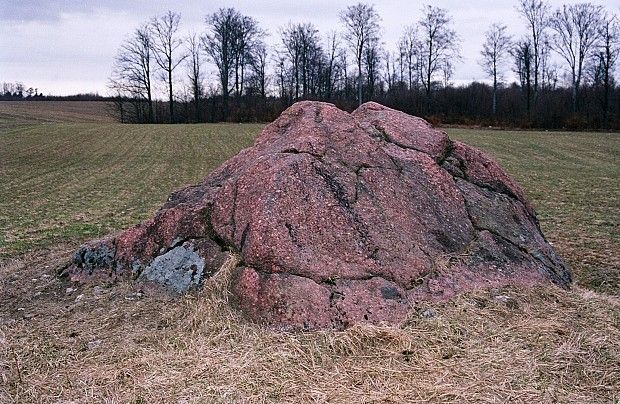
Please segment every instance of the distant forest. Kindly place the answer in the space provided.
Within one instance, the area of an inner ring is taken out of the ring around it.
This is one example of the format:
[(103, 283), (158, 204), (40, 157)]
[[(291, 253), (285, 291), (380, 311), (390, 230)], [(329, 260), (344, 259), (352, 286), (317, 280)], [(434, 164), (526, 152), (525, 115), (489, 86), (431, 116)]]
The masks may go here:
[[(321, 35), (312, 23), (290, 23), (277, 31), (279, 46), (268, 47), (265, 40), (268, 35), (257, 20), (232, 8), (223, 8), (205, 17), (204, 33), (180, 35), (181, 15), (172, 11), (153, 18), (141, 26), (120, 46), (109, 81), (110, 111), (119, 121), (128, 123), (265, 122), (275, 119), (282, 110), (298, 100), (319, 100), (331, 102), (349, 111), (369, 99), (427, 119), (432, 123), (554, 129), (620, 129), (620, 90), (614, 77), (620, 52), (620, 24), (616, 15), (600, 6), (589, 3), (566, 5), (554, 10), (543, 0), (519, 0), (515, 6), (527, 31), (525, 36), (515, 39), (502, 23), (494, 23), (487, 29), (477, 60), (489, 79), (490, 84), (476, 82), (459, 86), (452, 84), (454, 68), (462, 60), (460, 42), (448, 10), (428, 5), (423, 7), (420, 19), (405, 29), (393, 51), (381, 40), (381, 16), (372, 5), (360, 3), (344, 8), (340, 14), (340, 30)], [(1, 99), (43, 99), (35, 90), (7, 91), (6, 84)], [(216, 67), (217, 79), (209, 83), (205, 78), (206, 65)], [(155, 86), (164, 84), (166, 101), (155, 98)], [(506, 83), (505, 77), (511, 70), (518, 79), (515, 83)]]

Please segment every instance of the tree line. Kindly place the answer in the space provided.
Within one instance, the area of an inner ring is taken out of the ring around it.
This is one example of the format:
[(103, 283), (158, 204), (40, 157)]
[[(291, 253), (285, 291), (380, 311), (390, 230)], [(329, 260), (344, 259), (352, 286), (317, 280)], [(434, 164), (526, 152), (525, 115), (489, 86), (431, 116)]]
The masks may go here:
[[(326, 100), (349, 110), (367, 100), (377, 101), (412, 114), (423, 116), (435, 123), (475, 124), (551, 128), (620, 128), (620, 92), (614, 76), (620, 51), (620, 25), (616, 16), (603, 7), (589, 3), (567, 4), (554, 10), (544, 0), (518, 0), (515, 7), (527, 29), (525, 36), (514, 38), (503, 23), (494, 23), (486, 30), (478, 61), (492, 84), (477, 83), (456, 87), (452, 82), (455, 67), (461, 60), (461, 41), (448, 10), (430, 5), (423, 6), (420, 19), (405, 28), (397, 44), (390, 48), (382, 40), (382, 19), (372, 4), (358, 3), (345, 8), (339, 13), (340, 29), (322, 35), (313, 24), (302, 22), (290, 23), (277, 30), (277, 46), (267, 46), (266, 39), (269, 35), (257, 20), (233, 8), (222, 8), (204, 18), (204, 32), (181, 35), (181, 14), (171, 11), (151, 19), (135, 30), (119, 49), (109, 81), (115, 115), (121, 122), (171, 122), (270, 121), (293, 102), (304, 99)], [(206, 65), (217, 69), (217, 81), (206, 80)], [(155, 99), (155, 86), (165, 87), (166, 101)], [(510, 70), (518, 77), (515, 83), (505, 83)]]

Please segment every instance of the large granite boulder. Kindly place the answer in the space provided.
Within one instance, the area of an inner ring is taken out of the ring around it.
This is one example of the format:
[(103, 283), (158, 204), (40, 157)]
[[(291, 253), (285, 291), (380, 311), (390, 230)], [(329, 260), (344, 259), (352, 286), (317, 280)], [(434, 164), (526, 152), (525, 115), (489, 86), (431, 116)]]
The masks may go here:
[(517, 184), (487, 155), (458, 141), (451, 141), (445, 133), (430, 126), (426, 121), (370, 102), (349, 114), (328, 103), (299, 101), (263, 130), (254, 146), (239, 153), (195, 185), (174, 192), (152, 218), (116, 236), (88, 243), (79, 249), (66, 273), (74, 280), (102, 279), (112, 281), (122, 278), (159, 285), (176, 294), (199, 286), (220, 269), (230, 252), (240, 255), (230, 286), (236, 305), (253, 320), (281, 329), (342, 329), (356, 322), (397, 323), (404, 319), (412, 301), (445, 299), (473, 288), (508, 285), (528, 285), (551, 282), (565, 288), (572, 282), (570, 272), (542, 235), (534, 211)]

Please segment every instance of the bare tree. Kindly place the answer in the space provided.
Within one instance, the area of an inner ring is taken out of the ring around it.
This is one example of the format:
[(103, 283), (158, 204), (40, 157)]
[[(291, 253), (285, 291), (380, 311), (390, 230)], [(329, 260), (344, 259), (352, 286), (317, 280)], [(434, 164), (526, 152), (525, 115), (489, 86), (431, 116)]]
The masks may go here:
[(220, 82), (223, 100), (223, 117), (225, 121), (228, 117), (228, 102), (229, 96), (234, 87), (230, 88), (229, 84), (232, 71), (234, 67), (236, 46), (236, 36), (243, 16), (233, 8), (221, 8), (216, 12), (206, 17), (206, 23), (208, 27), (208, 33), (202, 40), (204, 49), (211, 60), (217, 66)]
[(497, 93), (498, 85), (503, 79), (503, 68), (506, 57), (509, 52), (512, 45), (510, 36), (506, 32), (508, 28), (504, 25), (494, 23), (485, 34), (485, 40), (481, 53), (482, 57), (480, 64), (486, 74), (492, 78), (493, 82), (492, 107), (492, 113), (495, 117), (497, 109)]
[(252, 53), (263, 45), (263, 39), (266, 33), (259, 28), (258, 23), (254, 18), (247, 16), (239, 16), (239, 19), (235, 25), (233, 34), (234, 38), (233, 45), (235, 80), (234, 86), (237, 97), (242, 95), (244, 88), (245, 72), (246, 66), (250, 65), (253, 57)]
[(267, 48), (265, 44), (261, 42), (256, 44), (252, 53), (251, 58), (250, 65), (252, 69), (253, 77), (254, 80), (262, 98), (266, 97), (267, 78), (268, 78), (266, 70), (267, 70), (267, 62), (269, 54)]
[(398, 76), (396, 68), (398, 58), (394, 52), (385, 51), (384, 57), (385, 63), (385, 77), (387, 85), (387, 90), (389, 91), (393, 90), (396, 86), (398, 80)]
[(601, 76), (600, 80), (603, 87), (603, 97), (602, 104), (604, 115), (605, 123), (609, 124), (610, 93), (613, 86), (613, 70), (620, 56), (620, 23), (615, 15), (604, 15), (599, 28), (600, 44), (596, 53), (596, 63)]
[(455, 31), (450, 28), (451, 23), (451, 19), (448, 15), (447, 10), (428, 5), (423, 7), (423, 16), (419, 23), (421, 29), (422, 55), (422, 80), (427, 96), (431, 93), (434, 76), (438, 73), (445, 73), (445, 68), (452, 60), (460, 58), (459, 45), (459, 39)]
[(551, 63), (552, 39), (545, 33), (540, 41), (539, 56), (539, 65), (540, 77), (539, 90), (544, 90), (553, 88), (557, 79), (557, 64)]
[(340, 72), (341, 67), (339, 63), (342, 52), (338, 38), (338, 34), (333, 30), (327, 37), (327, 48), (328, 55), (326, 77), (326, 97), (328, 100), (332, 98), (333, 94)]
[(157, 64), (163, 71), (163, 78), (168, 87), (169, 102), (170, 122), (174, 122), (174, 117), (173, 76), (173, 72), (182, 62), (188, 56), (185, 54), (177, 55), (179, 48), (183, 45), (183, 40), (177, 36), (180, 20), (180, 14), (170, 11), (165, 14), (151, 20), (151, 27), (153, 34), (153, 39), (151, 43), (155, 60)]
[(317, 70), (317, 65), (322, 64), (324, 56), (317, 30), (312, 23), (300, 23), (298, 24), (289, 24), (285, 28), (281, 29), (280, 33), (285, 52), (291, 71), (292, 84), (294, 85), (294, 95), (297, 100), (300, 96), (300, 90), (302, 98), (308, 97), (309, 94), (316, 92), (316, 86), (318, 82), (315, 76), (319, 73)]
[(351, 48), (356, 59), (358, 75), (357, 92), (358, 104), (361, 105), (363, 101), (362, 87), (363, 77), (363, 73), (362, 69), (366, 52), (370, 44), (377, 41), (380, 33), (380, 18), (373, 6), (361, 3), (348, 7), (341, 13), (340, 18), (345, 27), (345, 32), (344, 37)]
[(526, 108), (529, 118), (531, 109), (532, 91), (533, 61), (533, 47), (528, 37), (517, 42), (511, 52), (514, 60), (514, 70), (517, 74), (520, 82), (521, 88), (525, 94), (526, 100)]
[(380, 46), (379, 39), (375, 37), (369, 42), (365, 49), (363, 62), (367, 84), (367, 93), (368, 99), (372, 99), (375, 95), (376, 91), (376, 87), (379, 77), (381, 58), (381, 54), (382, 54)]
[(419, 53), (421, 44), (419, 38), (417, 26), (411, 25), (405, 29), (405, 30), (399, 41), (399, 47), (402, 64), (407, 73), (408, 83), (408, 87), (410, 90), (414, 88), (414, 72), (417, 76), (419, 73), (417, 69), (419, 62)]
[(137, 119), (142, 122), (141, 113), (142, 100), (146, 100), (148, 112), (148, 122), (154, 122), (152, 94), (152, 73), (151, 62), (152, 56), (151, 52), (152, 46), (151, 33), (148, 26), (143, 26), (135, 31), (133, 36), (127, 40), (122, 44), (114, 61), (114, 65), (109, 86), (115, 94), (121, 97), (126, 97), (137, 100), (135, 104)]
[(593, 5), (589, 3), (582, 3), (573, 5), (565, 5), (556, 11), (550, 21), (550, 26), (555, 32), (554, 40), (556, 52), (567, 62), (571, 75), (573, 112), (577, 112), (577, 97), (582, 78), (585, 63), (595, 48), (600, 37), (599, 26), (602, 14), (602, 7)]
[(541, 62), (541, 53), (542, 43), (544, 36), (544, 32), (547, 27), (547, 23), (549, 10), (549, 6), (542, 0), (520, 0), (517, 6), (517, 10), (527, 22), (529, 31), (529, 42), (531, 45), (531, 52), (533, 64), (533, 84), (534, 96), (537, 96), (539, 88), (539, 82), (541, 74), (540, 66)]
[(289, 78), (288, 71), (286, 67), (287, 57), (286, 51), (282, 50), (276, 49), (273, 56), (273, 60), (276, 65), (276, 72), (278, 83), (280, 98), (284, 99), (288, 99), (292, 98), (291, 92), (286, 90), (290, 90), (290, 86), (288, 84)]
[(186, 47), (188, 58), (187, 69), (188, 67), (188, 76), (190, 83), (190, 89), (193, 97), (194, 109), (194, 118), (197, 123), (200, 119), (200, 100), (204, 92), (203, 85), (203, 77), (201, 69), (202, 63), (202, 59), (201, 38), (194, 33), (191, 33), (186, 40)]

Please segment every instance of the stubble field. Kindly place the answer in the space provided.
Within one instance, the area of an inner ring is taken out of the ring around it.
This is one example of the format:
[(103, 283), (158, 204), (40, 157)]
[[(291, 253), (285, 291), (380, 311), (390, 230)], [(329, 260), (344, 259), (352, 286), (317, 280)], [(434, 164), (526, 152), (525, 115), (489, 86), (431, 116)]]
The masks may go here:
[[(475, 292), (441, 304), (416, 304), (402, 328), (361, 326), (339, 333), (281, 334), (250, 323), (224, 303), (229, 297), (217, 286), (226, 285), (225, 272), (206, 290), (174, 300), (159, 296), (145, 296), (130, 285), (100, 287), (71, 285), (55, 276), (55, 268), (63, 264), (80, 242), (126, 228), (149, 216), (175, 188), (194, 182), (241, 149), (251, 144), (263, 125), (122, 125), (83, 116), (75, 123), (61, 113), (51, 120), (0, 106), (0, 402), (379, 402), (426, 401), (449, 402), (615, 402), (620, 396), (620, 135), (599, 133), (526, 132), (448, 129), (450, 136), (486, 150), (520, 183), (535, 206), (545, 235), (574, 270), (575, 288), (567, 292), (551, 287), (532, 290), (507, 289)], [(435, 317), (420, 316), (432, 307)]]

